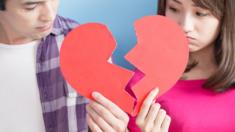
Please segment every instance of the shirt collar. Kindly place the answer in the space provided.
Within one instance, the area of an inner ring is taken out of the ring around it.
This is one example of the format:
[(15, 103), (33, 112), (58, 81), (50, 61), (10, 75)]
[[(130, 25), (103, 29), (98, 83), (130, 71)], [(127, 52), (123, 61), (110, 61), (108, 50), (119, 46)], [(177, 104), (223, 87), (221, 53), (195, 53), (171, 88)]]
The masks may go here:
[(62, 34), (64, 29), (64, 28), (59, 20), (58, 16), (56, 16), (56, 17), (53, 24), (53, 28), (51, 32), (51, 34), (56, 36)]

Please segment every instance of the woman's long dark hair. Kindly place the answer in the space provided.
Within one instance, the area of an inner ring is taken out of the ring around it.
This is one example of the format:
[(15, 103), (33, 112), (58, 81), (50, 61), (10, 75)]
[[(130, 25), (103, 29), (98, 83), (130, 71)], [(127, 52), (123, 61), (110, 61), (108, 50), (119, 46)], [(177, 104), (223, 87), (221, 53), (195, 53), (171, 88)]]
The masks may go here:
[[(235, 9), (235, 0), (192, 0), (196, 5), (202, 8), (209, 10), (214, 16), (220, 20), (221, 20), (221, 27), (219, 35), (215, 43), (215, 57), (218, 68), (216, 72), (210, 77), (207, 80), (204, 85), (205, 88), (214, 90), (214, 91), (218, 92), (222, 92), (235, 87), (235, 13), (234, 15)], [(167, 0), (159, 0), (158, 7), (158, 14), (161, 15), (165, 15), (166, 1)], [(190, 71), (190, 68), (191, 69), (197, 65), (197, 64), (198, 63), (193, 60), (189, 60), (189, 62), (185, 72)]]

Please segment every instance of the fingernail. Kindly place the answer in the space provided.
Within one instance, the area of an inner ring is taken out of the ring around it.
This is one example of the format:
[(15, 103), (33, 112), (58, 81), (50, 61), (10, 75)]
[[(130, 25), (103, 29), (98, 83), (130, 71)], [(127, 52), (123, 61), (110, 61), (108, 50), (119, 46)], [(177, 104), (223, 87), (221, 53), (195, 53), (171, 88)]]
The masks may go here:
[(156, 93), (159, 92), (159, 88), (154, 88), (154, 90), (152, 90)]
[(92, 93), (92, 97), (97, 98), (99, 95), (99, 93), (95, 91), (93, 92)]

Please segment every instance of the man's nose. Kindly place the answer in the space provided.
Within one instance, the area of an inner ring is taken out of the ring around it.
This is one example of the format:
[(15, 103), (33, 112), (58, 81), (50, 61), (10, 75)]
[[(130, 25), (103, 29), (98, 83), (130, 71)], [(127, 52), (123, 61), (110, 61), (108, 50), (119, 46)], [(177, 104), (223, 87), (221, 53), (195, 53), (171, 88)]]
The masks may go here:
[(54, 17), (55, 13), (51, 4), (49, 3), (51, 2), (47, 2), (47, 4), (46, 2), (43, 8), (42, 8), (40, 16), (40, 20), (45, 22), (52, 21)]

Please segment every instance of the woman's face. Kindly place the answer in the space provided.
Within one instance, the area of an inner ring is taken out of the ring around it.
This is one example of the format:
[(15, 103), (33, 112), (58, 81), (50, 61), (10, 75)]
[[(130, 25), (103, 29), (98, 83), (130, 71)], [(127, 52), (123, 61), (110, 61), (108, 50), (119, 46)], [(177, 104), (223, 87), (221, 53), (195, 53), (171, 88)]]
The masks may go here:
[(166, 5), (166, 10), (165, 15), (170, 18), (177, 22), (182, 28), (186, 35), (189, 41), (189, 46), (190, 52), (195, 52), (200, 50), (214, 43), (219, 33), (220, 27), (220, 23), (219, 19), (212, 15), (210, 11), (199, 7), (194, 4), (192, 0), (167, 0)]

